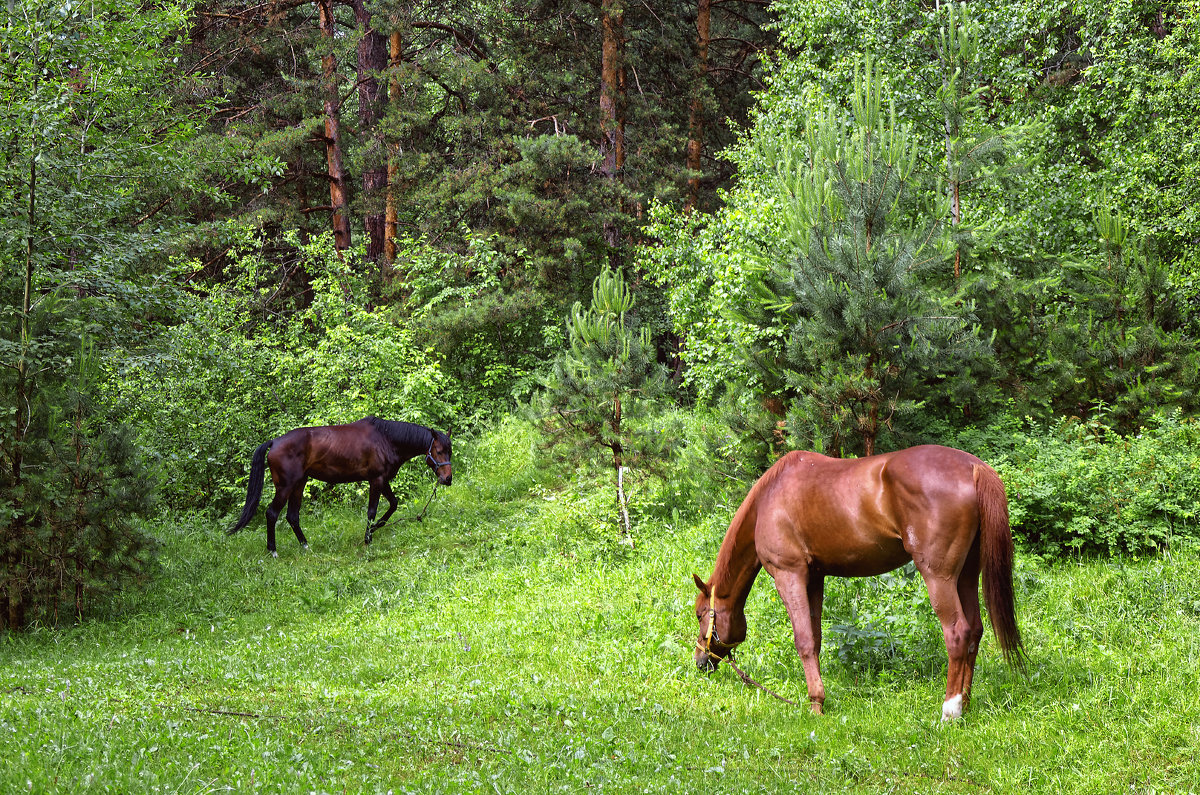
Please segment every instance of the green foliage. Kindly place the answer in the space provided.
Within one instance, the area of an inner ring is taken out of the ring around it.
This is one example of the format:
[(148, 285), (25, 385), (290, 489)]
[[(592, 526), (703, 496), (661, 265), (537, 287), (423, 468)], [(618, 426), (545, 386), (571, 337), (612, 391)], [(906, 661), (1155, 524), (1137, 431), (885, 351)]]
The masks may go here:
[(130, 344), (164, 308), (164, 290), (145, 274), (148, 263), (168, 245), (188, 197), (220, 195), (201, 181), (202, 166), (188, 149), (195, 132), (193, 120), (177, 109), (164, 89), (189, 8), (187, 3), (162, 3), (151, 9), (127, 0), (100, 0), (85, 3), (12, 0), (0, 28), (0, 202), (9, 210), (0, 217), (0, 455), (3, 466), (0, 625), (17, 628), (94, 608), (96, 598), (118, 591), (147, 570), (150, 542), (136, 522), (148, 509), (155, 483), (121, 418), (96, 405), (108, 354), (119, 345)]
[(263, 441), (295, 427), (350, 422), (369, 414), (446, 429), (456, 416), (450, 388), (436, 356), (418, 346), (413, 331), (381, 311), (368, 311), (364, 284), (351, 261), (343, 262), (334, 250), (329, 235), (303, 245), (294, 240), (292, 271), (302, 268), (310, 277), (311, 303), (300, 308), (290, 307), (278, 297), (291, 274), (248, 247), (233, 265), (227, 285), (204, 296), (180, 297), (181, 322), (164, 330), (163, 336), (144, 352), (125, 356), (112, 387), (111, 402), (141, 434), (143, 443), (163, 459), (167, 469), (166, 493), (173, 504), (224, 509), (244, 496), (244, 489), (229, 475), (248, 465), (250, 451)]
[(38, 286), (66, 284), (90, 294), (106, 295), (127, 303), (132, 314), (152, 309), (141, 295), (129, 294), (147, 260), (166, 247), (191, 196), (219, 196), (219, 189), (203, 183), (204, 159), (196, 158), (190, 145), (196, 133), (194, 120), (175, 106), (166, 88), (179, 48), (179, 30), (186, 24), (189, 2), (162, 3), (149, 12), (134, 0), (98, 0), (91, 2), (16, 0), (0, 28), (0, 52), (5, 53), (0, 92), (0, 197), (11, 210), (0, 217), (0, 235), (10, 247), (24, 249), (30, 238)]
[(467, 424), (485, 423), (527, 397), (534, 385), (535, 376), (559, 348), (557, 301), (529, 282), (522, 270), (523, 254), (502, 252), (501, 241), (494, 237), (471, 237), (467, 254), (443, 250), (424, 240), (402, 239), (392, 289), (401, 300), (396, 304), (422, 348), (438, 352), (446, 378), (445, 388), (452, 402), (460, 409), (459, 418)]
[[(775, 5), (781, 16), (780, 32), (790, 49), (771, 72), (771, 89), (761, 97), (754, 135), (787, 139), (830, 100), (843, 95), (862, 56), (870, 55), (894, 78), (892, 95), (900, 118), (911, 123), (918, 152), (919, 192), (948, 196), (950, 237), (955, 253), (956, 286), (986, 333), (995, 330), (995, 365), (973, 375), (980, 387), (944, 401), (933, 416), (986, 416), (1002, 407), (991, 385), (1000, 385), (1031, 415), (1082, 414), (1105, 402), (1128, 432), (1157, 409), (1179, 406), (1190, 411), (1195, 390), (1190, 350), (1195, 348), (1191, 296), (1195, 235), (1179, 230), (1195, 228), (1187, 152), (1194, 150), (1195, 117), (1196, 11), (1193, 4), (1077, 3), (1068, 8), (1021, 2), (986, 5), (937, 4), (917, 8), (903, 1), (861, 5), (790, 0)], [(1132, 238), (1119, 269), (1109, 268), (1113, 252), (1098, 250), (1092, 216), (1099, 194), (1123, 219)], [(771, 166), (754, 147), (740, 147), (731, 153), (747, 180)], [(1099, 283), (1120, 269), (1127, 272), (1126, 287)]]
[(1064, 283), (1077, 309), (1084, 337), (1062, 345), (1060, 355), (1075, 366), (1075, 378), (1090, 399), (1109, 408), (1108, 420), (1127, 433), (1155, 414), (1175, 407), (1190, 410), (1200, 402), (1200, 356), (1192, 338), (1181, 326), (1182, 305), (1170, 287), (1168, 269), (1150, 246), (1132, 238), (1123, 214), (1112, 211), (1107, 194), (1101, 194), (1093, 218), (1100, 254), (1071, 265)]
[[(28, 425), (14, 429), (15, 413), (8, 415), (0, 445), (0, 628), (19, 630), (34, 622), (55, 625), (71, 621), (95, 610), (116, 593), (143, 581), (152, 569), (154, 542), (140, 523), (153, 510), (157, 475), (133, 441), (131, 429), (93, 403), (101, 376), (100, 359), (79, 329), (87, 327), (88, 302), (48, 299), (40, 304), (32, 320), (34, 340), (27, 363), (37, 371), (36, 382), (25, 393), (31, 403), (20, 419)], [(6, 369), (0, 380), (7, 390), (13, 380)]]
[(955, 307), (954, 296), (940, 293), (921, 278), (922, 271), (939, 260), (933, 224), (907, 228), (904, 219), (915, 185), (916, 141), (907, 125), (898, 123), (894, 106), (883, 112), (884, 83), (869, 61), (856, 74), (848, 124), (834, 106), (811, 116), (801, 140), (763, 135), (756, 139), (760, 162), (776, 164), (766, 178), (779, 209), (780, 230), (760, 256), (763, 277), (772, 289), (761, 300), (788, 329), (788, 343), (777, 365), (796, 399), (788, 422), (798, 443), (838, 454), (843, 450), (874, 452), (877, 437), (916, 410), (927, 387), (967, 369), (988, 355), (966, 306)]
[(1195, 508), (1200, 502), (1200, 426), (1177, 413), (1159, 418), (1135, 434), (1120, 435), (1098, 421), (1080, 422), (1060, 421), (1043, 433), (1014, 433), (1012, 450), (995, 461), (1009, 492), (1010, 517), (1019, 546), (1041, 554), (1055, 556), (1067, 553), (1151, 553), (1200, 543), (1200, 525)]
[(941, 630), (932, 612), (924, 581), (911, 563), (904, 567), (875, 577), (840, 580), (826, 579), (825, 637), (838, 659), (850, 670), (878, 677), (894, 677), (901, 674), (933, 676), (942, 671), (939, 657), (944, 651), (944, 641)]
[(592, 300), (588, 310), (576, 301), (566, 322), (568, 345), (553, 362), (552, 371), (542, 381), (543, 390), (530, 405), (530, 413), (558, 457), (575, 462), (600, 454), (612, 468), (619, 497), (624, 467), (652, 469), (667, 456), (671, 440), (656, 418), (668, 389), (665, 368), (654, 360), (655, 353), (647, 329), (640, 328), (632, 311), (635, 299), (623, 276), (606, 268), (593, 282)]
[(761, 274), (748, 241), (767, 239), (774, 234), (772, 206), (758, 195), (736, 194), (725, 209), (711, 216), (678, 213), (661, 204), (653, 205), (645, 234), (652, 243), (640, 247), (638, 264), (649, 282), (663, 288), (672, 329), (679, 339), (677, 354), (685, 366), (681, 378), (700, 404), (708, 404), (729, 390), (771, 394), (781, 386), (778, 377), (756, 357), (778, 358), (786, 336), (781, 326), (755, 322), (745, 316), (760, 293), (757, 284)]

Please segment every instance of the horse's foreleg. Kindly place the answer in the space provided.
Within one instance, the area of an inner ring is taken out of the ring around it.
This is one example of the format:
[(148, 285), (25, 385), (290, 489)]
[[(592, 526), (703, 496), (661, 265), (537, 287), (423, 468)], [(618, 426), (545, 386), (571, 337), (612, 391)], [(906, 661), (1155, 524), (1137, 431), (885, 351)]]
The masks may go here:
[[(384, 526), (397, 508), (398, 502), (388, 482), (384, 481), (377, 485), (372, 483), (370, 487), (370, 493), (368, 507), (368, 525), (365, 537), (364, 544), (370, 544), (374, 531)], [(386, 498), (390, 507), (378, 521), (374, 521), (377, 510), (379, 498), (381, 494)]]
[(364, 544), (369, 545), (372, 540), (373, 533), (377, 526), (374, 522), (377, 511), (379, 498), (381, 491), (379, 487), (376, 483), (372, 482), (369, 486), (369, 496), (367, 512), (367, 526), (364, 538)]
[(819, 670), (819, 654), (821, 643), (820, 620), (823, 602), (823, 577), (814, 577), (810, 580), (807, 572), (784, 571), (767, 569), (774, 578), (776, 587), (787, 610), (793, 628), (795, 647), (803, 663), (811, 711), (815, 714), (822, 714), (825, 693)]
[(968, 695), (971, 676), (970, 665), (974, 657), (972, 647), (977, 648), (978, 640), (972, 624), (965, 612), (959, 598), (957, 577), (953, 579), (923, 573), (931, 602), (941, 624), (948, 656), (948, 664), (946, 694), (942, 712), (942, 720), (949, 721), (961, 717)]
[(286, 516), (288, 523), (292, 528), (297, 539), (301, 545), (306, 550), (309, 548), (307, 540), (300, 528), (299, 517), (305, 482), (301, 481), (293, 487), (288, 503), (288, 510)]
[(398, 501), (388, 482), (383, 482), (381, 490), (382, 494), (387, 500), (389, 504), (388, 509), (375, 525), (374, 529), (378, 529), (384, 525), (397, 509)]

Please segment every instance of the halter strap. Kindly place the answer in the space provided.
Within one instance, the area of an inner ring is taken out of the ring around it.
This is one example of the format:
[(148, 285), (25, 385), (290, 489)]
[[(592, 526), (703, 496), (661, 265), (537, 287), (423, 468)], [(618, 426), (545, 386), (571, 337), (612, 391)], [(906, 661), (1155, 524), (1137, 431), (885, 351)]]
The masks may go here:
[(435, 468), (442, 466), (447, 466), (451, 464), (450, 460), (443, 462), (438, 462), (432, 455), (432, 450), (433, 446), (436, 441), (436, 435), (432, 439), (426, 455), (426, 460)]
[(697, 640), (696, 647), (710, 657), (715, 658), (718, 662), (732, 658), (733, 647), (723, 656), (714, 652), (711, 645), (714, 637), (718, 643), (721, 643), (719, 636), (715, 630), (716, 611), (715, 608), (715, 589), (710, 589), (709, 606), (708, 614), (709, 616), (709, 625), (705, 637), (703, 646)]
[(703, 645), (697, 640), (696, 646), (700, 650), (705, 652), (709, 657), (714, 658), (719, 662), (725, 660), (745, 684), (757, 687), (780, 701), (793, 705), (798, 706), (797, 702), (779, 695), (747, 675), (733, 660), (733, 651), (735, 647), (731, 647), (728, 653), (724, 656), (719, 655), (712, 651), (711, 644), (714, 637), (720, 643), (719, 637), (715, 632), (715, 590), (710, 590), (709, 611), (710, 624), (705, 636), (705, 641)]

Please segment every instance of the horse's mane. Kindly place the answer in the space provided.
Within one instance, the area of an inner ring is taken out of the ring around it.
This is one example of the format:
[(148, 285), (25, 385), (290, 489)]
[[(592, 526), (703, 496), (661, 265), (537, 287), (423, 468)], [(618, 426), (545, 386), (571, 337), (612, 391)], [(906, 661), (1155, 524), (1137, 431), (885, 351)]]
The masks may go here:
[(440, 433), (426, 426), (407, 422), (386, 420), (373, 416), (369, 416), (361, 420), (371, 425), (394, 445), (408, 447), (427, 447), (431, 442), (433, 437), (439, 437)]

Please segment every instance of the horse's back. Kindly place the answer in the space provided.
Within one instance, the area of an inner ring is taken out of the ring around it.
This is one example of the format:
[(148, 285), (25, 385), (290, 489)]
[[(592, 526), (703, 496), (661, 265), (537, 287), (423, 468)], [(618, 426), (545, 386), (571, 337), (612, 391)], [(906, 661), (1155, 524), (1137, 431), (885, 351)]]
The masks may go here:
[(297, 428), (276, 439), (270, 454), (272, 467), (293, 470), (297, 476), (312, 477), (330, 483), (356, 482), (385, 473), (398, 464), (369, 417), (352, 423)]
[(758, 545), (776, 564), (804, 564), (841, 576), (861, 576), (888, 571), (927, 551), (940, 551), (972, 540), (979, 524), (974, 492), (974, 467), (984, 462), (963, 451), (933, 444), (857, 459), (836, 459), (801, 450), (787, 454), (767, 473), (773, 477), (762, 489), (758, 509)]

